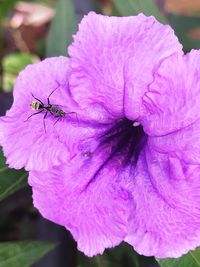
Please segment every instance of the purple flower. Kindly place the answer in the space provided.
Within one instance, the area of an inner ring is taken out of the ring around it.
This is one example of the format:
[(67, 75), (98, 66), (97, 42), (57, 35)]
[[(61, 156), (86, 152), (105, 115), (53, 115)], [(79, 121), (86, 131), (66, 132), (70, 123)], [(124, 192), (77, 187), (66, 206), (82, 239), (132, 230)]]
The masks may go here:
[[(199, 65), (200, 54), (196, 50), (184, 56), (180, 45), (171, 28), (160, 24), (152, 17), (139, 16), (122, 18), (106, 17), (90, 13), (82, 22), (73, 43), (69, 48), (70, 60), (64, 57), (52, 58), (28, 67), (20, 74), (14, 92), (14, 103), (10, 111), (0, 119), (0, 143), (11, 167), (19, 168), (24, 167), (30, 171), (29, 182), (33, 189), (34, 204), (40, 211), (43, 216), (69, 229), (78, 243), (79, 249), (90, 256), (103, 252), (105, 248), (112, 247), (124, 240), (130, 244), (141, 254), (162, 257), (177, 257), (199, 245), (200, 232), (199, 187), (199, 166), (200, 162), (198, 109), (199, 103)], [(38, 98), (44, 107), (40, 113), (30, 117), (35, 111), (30, 110), (30, 102), (33, 107)], [(64, 112), (65, 116), (58, 116), (58, 112), (52, 112), (52, 107)]]
[[(27, 67), (18, 77), (14, 90), (14, 102), (12, 108), (7, 112), (5, 116), (0, 118), (0, 143), (3, 147), (4, 153), (7, 158), (7, 162), (10, 167), (18, 169), (24, 167), (28, 170), (47, 170), (52, 166), (56, 166), (68, 161), (76, 152), (76, 143), (80, 139), (84, 138), (84, 134), (88, 132), (88, 128), (84, 128), (80, 136), (79, 128), (74, 127), (74, 121), (77, 125), (77, 115), (70, 112), (77, 110), (77, 103), (71, 98), (68, 83), (69, 67), (69, 59), (65, 57), (59, 57), (55, 58), (50, 58), (43, 61)], [(66, 118), (53, 116), (49, 111), (44, 119), (46, 111), (36, 110), (31, 109), (30, 104), (38, 100), (46, 106), (48, 105), (48, 96), (49, 102), (59, 109), (66, 112)], [(67, 136), (66, 132), (70, 133)]]

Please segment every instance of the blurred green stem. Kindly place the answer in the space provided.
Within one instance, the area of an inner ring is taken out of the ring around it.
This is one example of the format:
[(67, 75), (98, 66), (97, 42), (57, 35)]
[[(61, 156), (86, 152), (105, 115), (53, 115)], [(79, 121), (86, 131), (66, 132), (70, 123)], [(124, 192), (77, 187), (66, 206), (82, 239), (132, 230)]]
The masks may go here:
[(99, 267), (106, 267), (102, 265), (101, 262), (100, 256), (96, 256), (95, 258), (96, 266)]
[(3, 91), (3, 19), (4, 18), (0, 17), (0, 91)]

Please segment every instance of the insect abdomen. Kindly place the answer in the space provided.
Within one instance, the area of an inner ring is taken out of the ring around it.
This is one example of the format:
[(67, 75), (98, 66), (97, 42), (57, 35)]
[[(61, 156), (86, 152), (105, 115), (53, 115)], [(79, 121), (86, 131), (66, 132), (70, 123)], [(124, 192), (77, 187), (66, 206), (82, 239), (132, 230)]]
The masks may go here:
[(64, 117), (66, 113), (62, 110), (57, 108), (57, 107), (52, 106), (51, 109), (51, 111), (55, 116), (60, 117)]

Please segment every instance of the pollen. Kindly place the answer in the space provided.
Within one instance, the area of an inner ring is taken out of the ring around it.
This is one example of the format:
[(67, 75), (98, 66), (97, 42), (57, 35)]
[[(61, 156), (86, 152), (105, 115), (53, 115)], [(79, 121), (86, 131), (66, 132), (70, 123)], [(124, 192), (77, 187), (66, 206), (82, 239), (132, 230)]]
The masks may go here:
[(138, 127), (140, 124), (141, 123), (137, 121), (136, 120), (133, 124), (134, 127)]
[(90, 157), (91, 157), (92, 153), (89, 151), (86, 152), (82, 155), (87, 158)]

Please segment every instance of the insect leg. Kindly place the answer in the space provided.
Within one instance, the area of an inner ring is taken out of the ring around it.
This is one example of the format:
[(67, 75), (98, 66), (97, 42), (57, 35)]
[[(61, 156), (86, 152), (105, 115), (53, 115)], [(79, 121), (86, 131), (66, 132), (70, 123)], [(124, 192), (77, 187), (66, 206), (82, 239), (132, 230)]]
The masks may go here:
[(60, 120), (60, 116), (54, 123), (54, 125)]
[(53, 126), (55, 129), (56, 136), (59, 140), (60, 141), (59, 133), (58, 132), (55, 127), (55, 124), (60, 120), (60, 116), (54, 123)]
[(43, 112), (43, 109), (38, 112), (32, 114), (24, 121), (28, 121), (31, 117), (40, 113)]
[(41, 103), (43, 107), (44, 106), (43, 102), (37, 98), (31, 93), (31, 94), (33, 97), (35, 99), (40, 102), (40, 105)]
[(76, 112), (68, 112), (67, 115), (71, 114), (75, 114), (76, 118), (79, 124), (79, 120)]
[(67, 112), (67, 116), (69, 114), (76, 114), (77, 117), (77, 113), (75, 112)]
[(57, 90), (59, 86), (55, 88), (50, 94), (47, 99), (48, 103), (49, 106), (50, 104), (50, 98), (53, 93)]
[(43, 118), (43, 121), (45, 133), (46, 133), (46, 127), (45, 120), (48, 114), (48, 112), (47, 110)]

